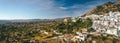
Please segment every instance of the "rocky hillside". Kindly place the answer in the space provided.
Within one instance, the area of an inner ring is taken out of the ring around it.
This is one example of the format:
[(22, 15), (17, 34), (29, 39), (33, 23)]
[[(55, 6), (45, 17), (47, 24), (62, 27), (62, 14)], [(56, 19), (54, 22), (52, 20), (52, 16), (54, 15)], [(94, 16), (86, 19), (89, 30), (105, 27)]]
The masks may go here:
[(118, 2), (108, 2), (102, 5), (98, 6), (97, 6), (90, 11), (83, 15), (84, 16), (90, 15), (93, 14), (101, 15), (102, 14), (106, 14), (111, 11), (113, 12), (120, 11), (120, 0), (116, 1)]

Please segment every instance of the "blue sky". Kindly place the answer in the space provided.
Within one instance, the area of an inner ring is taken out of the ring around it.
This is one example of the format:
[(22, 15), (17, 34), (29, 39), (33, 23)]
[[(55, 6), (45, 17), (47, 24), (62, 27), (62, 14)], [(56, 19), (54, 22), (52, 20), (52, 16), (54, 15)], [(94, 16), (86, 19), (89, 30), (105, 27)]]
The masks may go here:
[(115, 2), (117, 0), (0, 0), (0, 19), (52, 19), (56, 18), (69, 17), (75, 17), (80, 16), (85, 13), (87, 12), (94, 7), (98, 5), (101, 5), (109, 1)]

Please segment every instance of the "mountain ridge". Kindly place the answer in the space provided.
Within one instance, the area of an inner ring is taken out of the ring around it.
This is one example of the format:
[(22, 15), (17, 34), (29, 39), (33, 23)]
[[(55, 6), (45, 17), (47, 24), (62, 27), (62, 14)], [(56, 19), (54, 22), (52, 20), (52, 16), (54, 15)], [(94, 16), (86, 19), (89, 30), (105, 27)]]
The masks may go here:
[(108, 2), (102, 5), (101, 5), (94, 7), (94, 8), (83, 15), (82, 14), (83, 17), (86, 16), (93, 14), (99, 15), (106, 14), (107, 14), (112, 11), (113, 12), (120, 12), (120, 0), (115, 1), (117, 2)]
[(7, 24), (11, 23), (15, 23), (28, 22), (48, 22), (52, 21), (59, 22), (64, 22), (62, 21), (66, 18), (71, 18), (72, 17), (65, 17), (65, 18), (61, 18), (51, 19), (20, 19), (8, 20), (0, 20), (0, 24), (5, 24), (9, 23)]

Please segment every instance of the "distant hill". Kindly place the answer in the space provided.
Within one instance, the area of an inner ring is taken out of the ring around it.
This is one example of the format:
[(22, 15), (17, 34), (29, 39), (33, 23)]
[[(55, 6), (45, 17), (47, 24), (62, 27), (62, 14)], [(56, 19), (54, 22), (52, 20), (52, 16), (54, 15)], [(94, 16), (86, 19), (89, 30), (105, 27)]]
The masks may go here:
[(0, 20), (0, 24), (12, 23), (10, 21), (6, 20)]
[[(51, 21), (62, 22), (64, 18), (57, 18), (55, 19), (22, 19), (10, 20), (0, 20), (0, 24), (4, 24), (18, 22), (16, 23), (23, 22), (50, 22)], [(66, 16), (66, 18), (67, 18), (67, 17)]]
[(93, 14), (101, 15), (102, 14), (107, 14), (111, 11), (114, 12), (119, 11), (120, 13), (120, 0), (116, 1), (118, 2), (108, 2), (102, 5), (98, 6), (97, 6), (82, 16), (85, 16)]

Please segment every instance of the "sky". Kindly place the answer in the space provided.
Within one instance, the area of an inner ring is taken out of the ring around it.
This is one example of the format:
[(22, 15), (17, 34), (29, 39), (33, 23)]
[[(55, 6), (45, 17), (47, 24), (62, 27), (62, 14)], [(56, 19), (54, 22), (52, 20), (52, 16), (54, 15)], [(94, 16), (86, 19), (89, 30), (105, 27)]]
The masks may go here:
[(77, 17), (82, 15), (89, 11), (96, 6), (101, 5), (109, 1), (115, 2), (117, 0), (0, 0), (0, 19), (52, 19), (56, 18), (71, 17)]

